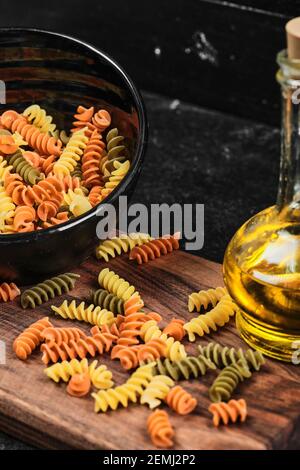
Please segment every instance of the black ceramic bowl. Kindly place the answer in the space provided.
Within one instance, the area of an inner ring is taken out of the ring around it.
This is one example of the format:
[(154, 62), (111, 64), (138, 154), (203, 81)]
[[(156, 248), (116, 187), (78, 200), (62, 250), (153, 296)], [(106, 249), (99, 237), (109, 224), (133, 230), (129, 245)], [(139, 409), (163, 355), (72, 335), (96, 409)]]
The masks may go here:
[[(145, 112), (141, 96), (131, 80), (118, 64), (104, 53), (89, 45), (73, 38), (50, 32), (30, 29), (0, 29), (0, 78), (6, 85), (6, 104), (0, 104), (0, 111), (11, 108), (21, 112), (30, 104), (37, 103), (53, 116), (58, 129), (68, 129), (72, 127), (73, 114), (79, 104), (88, 107), (93, 106), (97, 109), (103, 107), (112, 114), (112, 125), (118, 127), (121, 134), (125, 136), (130, 151), (131, 169), (119, 186), (113, 191), (104, 202), (113, 204), (117, 209), (119, 195), (126, 195), (130, 197), (136, 184), (141, 167), (147, 139), (147, 125)], [(16, 281), (24, 285), (55, 274), (64, 272), (79, 264), (90, 255), (97, 243), (96, 228), (99, 218), (96, 213), (99, 205), (82, 216), (53, 228), (28, 233), (0, 235), (0, 280)]]

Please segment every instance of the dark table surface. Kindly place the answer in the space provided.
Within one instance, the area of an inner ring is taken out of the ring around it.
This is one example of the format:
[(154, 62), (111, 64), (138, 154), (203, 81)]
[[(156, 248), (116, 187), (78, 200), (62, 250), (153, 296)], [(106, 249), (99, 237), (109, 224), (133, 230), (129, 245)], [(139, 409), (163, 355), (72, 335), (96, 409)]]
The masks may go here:
[[(174, 99), (170, 100), (160, 96), (144, 93), (150, 125), (149, 147), (143, 170), (136, 190), (133, 202), (152, 203), (205, 203), (205, 237), (203, 249), (196, 253), (204, 257), (221, 263), (224, 251), (228, 242), (239, 226), (250, 216), (275, 202), (277, 187), (279, 163), (280, 139), (279, 130), (266, 125), (194, 106)], [(30, 447), (12, 438), (0, 433), (0, 449), (30, 449)]]

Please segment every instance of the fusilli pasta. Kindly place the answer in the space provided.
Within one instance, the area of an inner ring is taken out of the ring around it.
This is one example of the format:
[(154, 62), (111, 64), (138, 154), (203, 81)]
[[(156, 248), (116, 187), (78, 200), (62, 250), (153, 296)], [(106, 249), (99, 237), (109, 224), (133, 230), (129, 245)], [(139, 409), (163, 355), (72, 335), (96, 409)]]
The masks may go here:
[(101, 309), (99, 306), (95, 307), (93, 304), (86, 306), (84, 302), (82, 302), (77, 306), (75, 299), (69, 303), (65, 300), (59, 307), (51, 306), (51, 309), (58, 315), (65, 319), (68, 319), (82, 321), (89, 323), (93, 325), (97, 325), (100, 327), (105, 324), (111, 325), (115, 320), (114, 314), (106, 309)]
[(201, 355), (203, 355), (215, 363), (218, 368), (226, 367), (233, 363), (235, 363), (240, 359), (242, 359), (248, 364), (249, 368), (253, 368), (257, 372), (265, 362), (265, 360), (261, 352), (256, 350), (248, 349), (244, 352), (240, 347), (239, 349), (231, 348), (224, 346), (224, 347), (217, 343), (210, 342), (206, 347), (199, 346), (199, 351)]
[(189, 341), (195, 341), (196, 337), (195, 334), (202, 336), (209, 333), (211, 330), (216, 331), (218, 327), (224, 326), (237, 311), (237, 306), (232, 300), (229, 295), (224, 295), (214, 308), (205, 314), (199, 315), (199, 316), (184, 324), (184, 329), (188, 332)]
[(169, 407), (181, 415), (186, 415), (192, 412), (197, 405), (197, 401), (192, 395), (185, 391), (182, 387), (177, 385), (169, 390), (168, 395), (164, 398)]
[(218, 287), (214, 289), (202, 290), (198, 291), (200, 292), (195, 292), (189, 295), (188, 302), (188, 308), (190, 313), (195, 310), (199, 313), (202, 308), (206, 310), (210, 306), (215, 307), (219, 301), (223, 296), (227, 294), (226, 288), (222, 287)]
[(42, 282), (31, 288), (24, 291), (21, 296), (21, 306), (24, 308), (33, 308), (37, 305), (41, 305), (42, 303), (46, 302), (50, 299), (68, 292), (73, 289), (76, 281), (81, 276), (74, 273), (66, 273), (61, 275), (51, 278)]
[(100, 243), (96, 250), (96, 255), (98, 259), (104, 259), (107, 263), (110, 257), (114, 258), (117, 255), (121, 255), (122, 251), (126, 253), (137, 245), (141, 245), (152, 238), (147, 234), (135, 234), (133, 233), (128, 235), (124, 234), (114, 238), (105, 240), (104, 242)]
[(156, 410), (148, 417), (147, 424), (147, 429), (153, 444), (160, 448), (168, 448), (173, 446), (174, 430), (170, 423), (168, 415), (165, 410)]
[(230, 422), (235, 423), (239, 418), (242, 423), (246, 420), (247, 416), (247, 405), (245, 399), (241, 399), (237, 400), (231, 400), (227, 403), (221, 402), (217, 403), (213, 403), (209, 406), (209, 410), (213, 415), (213, 422), (214, 426), (218, 427), (222, 423), (226, 425)]
[(241, 359), (236, 363), (232, 364), (224, 368), (219, 374), (213, 383), (209, 390), (209, 394), (211, 401), (215, 402), (228, 401), (236, 387), (241, 382), (246, 378), (248, 378), (252, 375), (248, 367), (246, 362)]

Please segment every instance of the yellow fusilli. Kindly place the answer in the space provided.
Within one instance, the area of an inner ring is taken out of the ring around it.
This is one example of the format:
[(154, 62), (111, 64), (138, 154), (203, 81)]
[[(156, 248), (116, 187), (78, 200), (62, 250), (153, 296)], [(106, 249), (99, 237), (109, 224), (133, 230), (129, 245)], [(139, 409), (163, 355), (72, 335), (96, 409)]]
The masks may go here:
[(114, 162), (115, 169), (111, 174), (108, 181), (106, 182), (104, 187), (101, 192), (102, 197), (106, 197), (116, 188), (126, 175), (128, 172), (130, 168), (130, 162), (131, 161), (127, 160), (123, 163), (121, 163), (117, 161)]
[(195, 341), (195, 334), (202, 336), (209, 333), (211, 330), (216, 331), (217, 327), (221, 327), (229, 321), (230, 317), (234, 315), (237, 310), (237, 306), (232, 300), (229, 295), (225, 294), (221, 299), (215, 307), (211, 310), (205, 314), (199, 315), (199, 316), (184, 324), (184, 329), (188, 332), (189, 341)]
[(100, 327), (105, 324), (109, 326), (116, 320), (113, 313), (109, 311), (98, 306), (95, 307), (93, 304), (86, 306), (84, 302), (81, 302), (77, 307), (75, 299), (69, 304), (66, 299), (59, 307), (51, 306), (51, 307), (55, 314), (60, 315), (62, 318), (83, 321)]
[(40, 132), (47, 133), (51, 133), (55, 131), (56, 125), (52, 123), (53, 119), (52, 116), (47, 115), (45, 110), (38, 105), (34, 104), (26, 108), (23, 113), (23, 116), (27, 118), (28, 122), (32, 124), (40, 130)]
[(106, 365), (99, 365), (98, 367), (98, 361), (96, 360), (89, 365), (89, 373), (91, 381), (94, 386), (99, 389), (108, 389), (112, 387), (113, 387), (114, 383), (112, 380), (112, 375), (111, 371), (107, 369)]
[(12, 224), (13, 218), (15, 214), (15, 205), (12, 200), (10, 196), (8, 196), (4, 188), (0, 186), (0, 231), (1, 231), (5, 232), (8, 225)]
[(98, 361), (94, 360), (89, 366), (87, 358), (83, 358), (80, 362), (78, 359), (73, 359), (69, 361), (64, 361), (56, 363), (49, 367), (44, 370), (45, 374), (51, 379), (57, 383), (61, 380), (68, 382), (70, 378), (76, 374), (82, 374), (88, 371), (92, 383), (96, 388), (101, 389), (107, 389), (113, 386), (112, 375), (111, 371), (109, 371), (105, 365), (98, 365)]
[(108, 269), (109, 268), (105, 268), (100, 271), (98, 278), (99, 285), (111, 293), (124, 300), (125, 301), (129, 299), (136, 291), (134, 286), (131, 285), (126, 281), (118, 276), (115, 272)]
[(8, 165), (7, 161), (2, 158), (4, 157), (0, 156), (0, 182), (3, 183), (4, 183), (5, 178), (7, 174), (9, 174), (11, 170), (13, 167), (12, 165)]
[(170, 389), (174, 385), (174, 381), (169, 377), (165, 375), (158, 375), (153, 377), (142, 394), (140, 400), (141, 404), (148, 404), (150, 409), (152, 409), (160, 405), (161, 401), (165, 399)]
[(144, 243), (152, 239), (149, 234), (131, 234), (127, 235), (125, 234), (118, 237), (113, 237), (112, 239), (108, 239), (101, 243), (99, 245), (96, 249), (96, 255), (98, 259), (104, 259), (107, 263), (110, 257), (114, 258), (117, 255), (121, 255), (122, 251), (126, 253), (136, 246)]
[(215, 307), (219, 300), (227, 293), (226, 288), (220, 287), (214, 288), (216, 289), (201, 290), (198, 292), (194, 292), (189, 295), (188, 302), (188, 308), (190, 313), (196, 309), (198, 313), (202, 307), (206, 310), (208, 306)]
[(85, 196), (81, 188), (75, 188), (74, 190), (70, 189), (69, 189), (67, 193), (64, 193), (64, 199), (65, 203), (69, 206), (70, 213), (71, 211), (75, 217), (79, 216), (91, 209), (92, 207), (91, 203), (89, 201), (88, 197)]
[(105, 412), (109, 409), (116, 410), (120, 404), (121, 405), (126, 408), (129, 402), (137, 403), (137, 398), (139, 397), (152, 378), (153, 362), (144, 366), (139, 367), (124, 384), (107, 390), (101, 390), (96, 393), (92, 393), (92, 395), (95, 400), (95, 412)]
[(53, 169), (54, 174), (58, 176), (63, 175), (69, 175), (75, 168), (77, 163), (80, 159), (86, 146), (89, 138), (85, 136), (85, 128), (73, 133), (65, 148), (59, 158), (54, 164)]
[(56, 363), (51, 366), (44, 369), (45, 374), (51, 379), (57, 383), (61, 380), (68, 382), (71, 377), (76, 374), (80, 374), (85, 372), (88, 368), (88, 360), (85, 358), (80, 361), (76, 359), (73, 359), (69, 361), (64, 361)]

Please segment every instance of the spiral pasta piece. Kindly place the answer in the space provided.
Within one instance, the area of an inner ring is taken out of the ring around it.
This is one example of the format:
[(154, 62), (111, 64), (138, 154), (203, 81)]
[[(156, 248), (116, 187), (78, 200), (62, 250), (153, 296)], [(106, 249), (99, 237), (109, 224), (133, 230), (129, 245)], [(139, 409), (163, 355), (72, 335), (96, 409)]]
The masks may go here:
[(76, 217), (77, 217), (92, 209), (92, 206), (88, 199), (89, 198), (84, 195), (74, 193), (79, 190), (79, 188), (74, 191), (70, 190), (67, 192), (70, 197), (69, 209), (72, 214)]
[(153, 364), (147, 364), (147, 365), (139, 367), (124, 384), (107, 390), (101, 390), (96, 393), (91, 393), (95, 401), (95, 412), (105, 412), (109, 409), (116, 410), (120, 404), (121, 405), (126, 408), (129, 402), (136, 403), (138, 397), (142, 394), (143, 390), (148, 384), (152, 377), (152, 372)]
[(157, 447), (162, 448), (169, 448), (173, 446), (174, 429), (172, 427), (169, 420), (168, 414), (163, 410), (156, 410), (147, 418), (147, 429), (153, 444)]
[(20, 291), (16, 284), (14, 283), (8, 283), (4, 282), (0, 284), (0, 301), (2, 302), (6, 302), (14, 300), (16, 297), (20, 295)]
[(179, 244), (177, 236), (168, 236), (152, 240), (134, 248), (130, 251), (129, 258), (131, 260), (136, 260), (138, 264), (146, 263), (151, 260), (158, 258), (162, 255), (166, 255), (174, 250), (179, 249)]
[(13, 137), (9, 131), (2, 130), (2, 132), (0, 129), (0, 151), (1, 153), (6, 155), (10, 155), (16, 152), (18, 148), (18, 146), (16, 145)]
[(46, 175), (47, 176), (53, 173), (53, 169), (56, 158), (54, 155), (51, 155), (41, 159), (40, 166), (40, 171)]
[(224, 368), (219, 374), (213, 383), (209, 390), (209, 395), (212, 402), (228, 401), (231, 396), (233, 392), (240, 382), (244, 381), (245, 378), (251, 377), (251, 373), (246, 362), (241, 359), (236, 363), (232, 364)]
[(166, 343), (163, 339), (159, 338), (157, 338), (149, 341), (145, 344), (141, 345), (140, 346), (137, 352), (137, 358), (139, 363), (142, 363), (146, 361), (153, 361), (161, 357), (166, 357), (166, 356), (168, 352), (168, 348)]
[(40, 343), (41, 343), (42, 339), (41, 335), (44, 329), (53, 325), (50, 322), (48, 317), (45, 317), (32, 324), (21, 333), (14, 341), (13, 345), (13, 349), (18, 358), (22, 360), (26, 360), (27, 358)]
[(115, 314), (124, 314), (124, 300), (119, 298), (113, 294), (109, 293), (107, 290), (103, 289), (99, 289), (91, 293), (91, 301), (94, 305), (111, 311)]
[(170, 376), (173, 380), (177, 381), (181, 379), (187, 380), (191, 378), (198, 378), (200, 374), (200, 376), (204, 376), (208, 371), (217, 369), (216, 368), (215, 364), (205, 357), (203, 356), (193, 357), (195, 356), (189, 356), (179, 361), (170, 361), (168, 358), (164, 360), (158, 359), (156, 360), (156, 364), (154, 370), (154, 374), (159, 374), (166, 375)]
[(99, 365), (98, 367), (98, 361), (96, 360), (89, 365), (89, 373), (92, 384), (98, 389), (108, 389), (112, 387), (113, 387), (114, 383), (112, 380), (112, 375), (111, 371), (109, 371), (105, 365)]
[(44, 372), (48, 378), (52, 379), (53, 381), (57, 383), (61, 380), (68, 382), (71, 377), (76, 374), (84, 372), (88, 370), (88, 361), (85, 357), (80, 361), (77, 359), (73, 359), (70, 361), (65, 361), (58, 363), (56, 363), (45, 369), (44, 368)]
[(42, 154), (59, 156), (61, 152), (61, 147), (62, 143), (54, 138), (45, 133), (40, 132), (36, 127), (28, 123), (26, 119), (22, 116), (9, 110), (3, 113), (1, 117), (1, 122), (5, 127), (13, 132), (18, 132), (30, 146)]
[(155, 375), (151, 380), (143, 392), (140, 399), (140, 404), (148, 404), (149, 408), (152, 409), (160, 405), (162, 400), (164, 400), (168, 394), (170, 389), (174, 385), (174, 381), (170, 377), (162, 375)]
[(68, 212), (59, 212), (55, 217), (51, 217), (50, 220), (47, 221), (43, 223), (43, 228), (47, 228), (52, 227), (59, 224), (63, 223), (69, 220), (69, 216)]
[(247, 405), (245, 400), (243, 399), (236, 400), (232, 399), (227, 403), (221, 402), (217, 403), (213, 403), (209, 406), (208, 410), (213, 414), (213, 423), (217, 428), (221, 424), (228, 425), (229, 422), (236, 423), (239, 418), (242, 423), (246, 420), (247, 416)]
[(24, 109), (23, 116), (28, 119), (26, 120), (32, 124), (43, 133), (51, 133), (55, 131), (56, 125), (52, 123), (53, 119), (52, 116), (47, 115), (45, 110), (38, 105), (34, 104)]
[(63, 175), (68, 175), (73, 172), (76, 167), (77, 162), (79, 161), (86, 147), (88, 140), (84, 133), (85, 129), (82, 129), (73, 133), (70, 139), (65, 148), (61, 154), (58, 160), (54, 163), (53, 170), (54, 174), (58, 176)]
[(21, 306), (24, 308), (33, 308), (37, 305), (41, 305), (42, 303), (46, 302), (50, 299), (68, 292), (74, 288), (76, 280), (81, 276), (74, 273), (66, 273), (49, 279), (42, 282), (31, 288), (24, 291), (21, 296)]
[(15, 205), (13, 202), (12, 198), (9, 196), (4, 188), (0, 186), (0, 231), (6, 231), (6, 226), (12, 223), (15, 215)]
[(65, 327), (60, 328), (56, 327), (49, 327), (44, 330), (41, 335), (42, 339), (48, 343), (55, 343), (59, 345), (63, 343), (70, 343), (73, 339), (73, 341), (77, 341), (82, 338), (86, 338), (87, 336), (84, 331), (78, 328), (74, 327), (69, 327), (65, 328)]
[(156, 321), (152, 320), (145, 322), (141, 328), (140, 333), (142, 338), (146, 343), (153, 339), (160, 339), (164, 341), (167, 347), (166, 356), (173, 361), (181, 360), (187, 356), (184, 346), (179, 341), (175, 341), (173, 337), (168, 336), (160, 330), (158, 326)]
[(71, 175), (67, 175), (65, 176), (61, 175), (58, 177), (62, 187), (62, 192), (63, 190), (66, 194), (70, 188), (73, 192), (76, 189), (81, 187), (81, 182), (79, 178), (77, 177), (72, 177)]
[(119, 345), (114, 347), (111, 354), (111, 358), (114, 359), (119, 359), (122, 366), (125, 370), (129, 370), (133, 368), (136, 368), (139, 364), (138, 356), (137, 353), (139, 349), (140, 346), (136, 345), (130, 346), (121, 346)]
[(141, 245), (151, 239), (150, 234), (138, 234), (132, 233), (127, 235), (123, 234), (118, 237), (113, 237), (112, 239), (108, 239), (100, 243), (96, 250), (96, 257), (99, 259), (104, 259), (107, 263), (110, 258), (114, 258), (118, 255), (121, 255), (123, 251), (126, 253), (131, 250), (137, 245)]
[(102, 325), (106, 324), (110, 326), (115, 320), (114, 314), (108, 310), (93, 306), (93, 304), (86, 306), (84, 302), (81, 302), (77, 307), (75, 299), (69, 303), (65, 300), (59, 307), (51, 306), (51, 309), (58, 315), (65, 319), (68, 319), (82, 321), (101, 327)]
[(26, 193), (27, 189), (21, 178), (22, 177), (17, 174), (11, 174), (7, 173), (5, 177), (4, 183), (4, 187), (7, 195), (10, 196), (14, 204), (19, 205), (23, 205), (24, 203), (24, 194)]
[(248, 365), (248, 367), (254, 369), (255, 371), (259, 371), (261, 366), (265, 363), (265, 359), (260, 351), (250, 349), (250, 348), (245, 351), (241, 349), (230, 348), (226, 346), (222, 346), (218, 343), (211, 342), (206, 346), (199, 346), (199, 353), (203, 355), (215, 363), (218, 368), (226, 367), (236, 362), (240, 359), (244, 360)]
[(4, 183), (7, 174), (8, 176), (13, 168), (13, 166), (8, 164), (7, 160), (4, 160), (2, 156), (0, 156), (0, 183)]
[(18, 132), (14, 132), (12, 135), (13, 138), (15, 143), (19, 149), (23, 152), (22, 146), (27, 146), (28, 144)]
[[(103, 186), (93, 186), (90, 191), (88, 197), (89, 201), (93, 207), (100, 203), (102, 200), (102, 192)], [(96, 248), (96, 252), (97, 254), (97, 250)]]
[(210, 306), (215, 307), (222, 297), (227, 294), (226, 288), (222, 287), (218, 287), (214, 289), (202, 290), (198, 291), (200, 292), (195, 292), (189, 295), (188, 302), (188, 306), (189, 312), (193, 312), (196, 308), (196, 312), (200, 312), (201, 308), (207, 309)]
[(83, 154), (82, 161), (82, 174), (83, 184), (88, 188), (95, 186), (100, 186), (102, 182), (102, 177), (100, 173), (100, 162), (103, 151), (105, 147), (104, 143), (101, 139), (99, 132), (96, 129), (92, 134), (88, 142)]
[(112, 271), (107, 268), (100, 271), (98, 278), (98, 284), (111, 293), (112, 293), (118, 297), (123, 299), (125, 301), (129, 299), (132, 295), (132, 294), (136, 292), (135, 287), (131, 285), (126, 281), (122, 278), (119, 277), (116, 273)]
[(15, 153), (9, 156), (9, 163), (13, 168), (15, 172), (19, 174), (26, 183), (32, 185), (36, 184), (36, 183), (43, 178), (39, 170), (35, 168), (29, 163), (27, 161), (22, 154), (20, 150), (17, 150)]
[(120, 335), (116, 346), (112, 349), (111, 356), (112, 359), (119, 359), (123, 368), (127, 370), (134, 368), (141, 364), (154, 361), (162, 356), (166, 356), (167, 349), (167, 345), (163, 340), (159, 339), (154, 339), (145, 344), (137, 344), (136, 339), (134, 335), (134, 329), (132, 335), (127, 338)]
[(121, 163), (116, 161), (114, 164), (115, 170), (111, 172), (111, 174), (109, 178), (101, 192), (101, 196), (104, 198), (108, 196), (121, 182), (127, 174), (130, 168), (130, 162), (131, 161), (127, 160), (125, 162)]
[(124, 302), (124, 313), (125, 317), (127, 317), (138, 312), (144, 307), (144, 303), (140, 297), (138, 293), (135, 292), (131, 297)]
[(108, 111), (102, 109), (97, 112), (94, 115), (92, 119), (92, 122), (94, 125), (98, 130), (101, 134), (111, 123), (111, 117)]
[(188, 332), (189, 341), (193, 342), (196, 338), (195, 334), (202, 336), (209, 333), (211, 330), (216, 331), (218, 327), (224, 326), (236, 312), (238, 308), (236, 304), (232, 300), (229, 295), (225, 294), (221, 299), (214, 308), (205, 314), (199, 315), (199, 316), (184, 324), (184, 329)]
[(64, 361), (68, 359), (74, 359), (78, 357), (82, 359), (89, 355), (93, 357), (97, 354), (102, 354), (109, 351), (113, 343), (114, 337), (110, 332), (106, 333), (99, 331), (92, 336), (88, 336), (85, 338), (81, 338), (77, 341), (71, 339), (68, 343), (64, 342), (60, 344), (54, 343), (44, 343), (40, 346), (43, 353), (42, 360), (46, 365), (50, 362), (56, 363), (59, 360)]
[[(139, 330), (141, 325), (141, 321), (137, 319), (135, 320), (124, 322), (122, 323), (120, 329), (120, 335), (117, 342), (119, 346), (125, 347), (132, 346), (133, 346), (140, 343), (138, 338), (140, 333)], [(114, 348), (114, 352), (120, 348), (115, 347), (117, 348)]]
[(90, 390), (91, 386), (91, 382), (90, 378), (89, 373), (88, 371), (82, 373), (78, 373), (72, 376), (68, 384), (67, 389), (67, 393), (72, 396), (77, 397), (82, 397), (88, 394)]
[(197, 401), (192, 395), (185, 391), (182, 387), (177, 385), (169, 390), (168, 394), (165, 398), (167, 405), (176, 412), (181, 415), (186, 415), (192, 412), (197, 405)]
[(88, 137), (90, 137), (92, 133), (96, 128), (94, 124), (93, 125), (91, 121), (94, 114), (94, 107), (86, 108), (85, 107), (80, 105), (77, 109), (77, 113), (74, 116), (75, 120), (73, 123), (74, 128), (70, 131), (74, 133), (78, 131), (84, 129), (85, 135)]
[(23, 206), (18, 206), (15, 211), (15, 213), (13, 221), (13, 227), (14, 231), (21, 232), (29, 232), (34, 230), (35, 228), (36, 212), (34, 208), (33, 207)]
[(8, 176), (5, 181), (6, 190), (11, 192), (13, 200), (15, 198), (17, 204), (22, 204), (30, 206), (36, 204), (38, 205), (46, 201), (48, 202), (52, 202), (56, 205), (60, 205), (62, 201), (62, 194), (61, 194), (63, 187), (61, 182), (57, 178), (53, 176), (49, 176), (31, 187), (29, 186), (20, 186), (20, 182), (14, 175)]
[(36, 152), (30, 151), (24, 151), (22, 155), (23, 155), (24, 159), (32, 166), (38, 169), (39, 169), (41, 165), (43, 160), (41, 156)]
[(102, 167), (103, 174), (107, 178), (115, 168), (114, 162), (118, 161), (118, 162), (122, 163), (126, 160), (125, 151), (124, 138), (121, 134), (120, 136), (117, 128), (113, 128), (108, 132), (106, 137), (107, 147), (107, 153), (105, 161)]
[(41, 221), (46, 222), (47, 220), (55, 217), (58, 211), (59, 207), (60, 204), (56, 201), (45, 201), (41, 203), (37, 209), (37, 216)]
[(81, 374), (88, 371), (91, 382), (96, 388), (101, 389), (105, 389), (113, 387), (112, 375), (111, 371), (109, 371), (105, 365), (98, 365), (98, 361), (94, 360), (89, 366), (87, 358), (83, 358), (82, 360), (74, 359), (70, 361), (64, 361), (60, 363), (58, 362), (45, 369), (44, 372), (48, 377), (57, 383), (61, 380), (68, 382), (70, 378), (76, 374)]
[(169, 324), (164, 328), (163, 333), (174, 338), (177, 341), (181, 341), (185, 335), (186, 333), (184, 329), (183, 330), (184, 320), (173, 318)]

